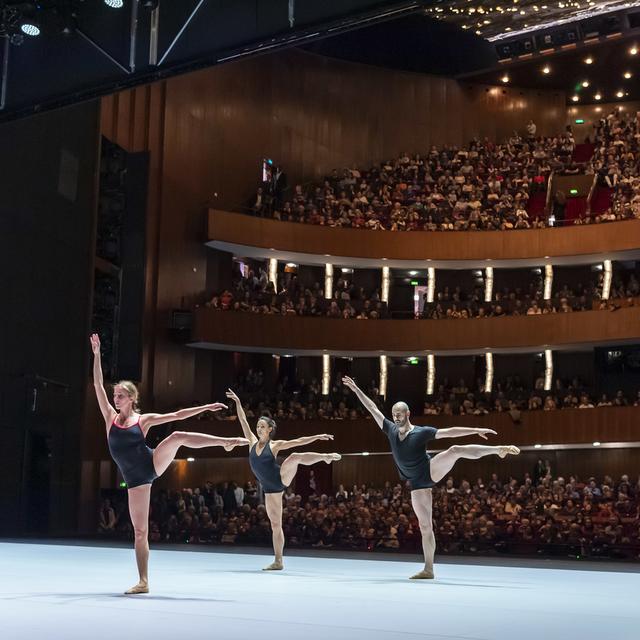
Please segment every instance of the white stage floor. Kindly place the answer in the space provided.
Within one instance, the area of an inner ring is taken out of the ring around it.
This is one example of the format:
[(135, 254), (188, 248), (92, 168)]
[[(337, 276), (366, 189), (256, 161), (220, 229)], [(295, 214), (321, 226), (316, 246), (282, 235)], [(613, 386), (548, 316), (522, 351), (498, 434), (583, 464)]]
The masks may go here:
[(0, 639), (91, 640), (169, 639), (175, 640), (303, 638), (307, 640), (410, 640), (417, 637), (432, 640), (592, 640), (638, 640), (640, 636), (640, 574), (622, 566), (620, 571), (599, 570), (537, 568), (464, 563), (463, 559), (436, 564), (436, 581), (410, 581), (406, 578), (419, 568), (419, 563), (394, 560), (341, 559), (324, 556), (286, 558), (286, 572), (268, 573), (259, 570), (273, 559), (268, 554), (151, 550), (150, 595), (124, 596), (122, 591), (136, 582), (133, 551), (121, 548), (17, 543), (0, 543)]

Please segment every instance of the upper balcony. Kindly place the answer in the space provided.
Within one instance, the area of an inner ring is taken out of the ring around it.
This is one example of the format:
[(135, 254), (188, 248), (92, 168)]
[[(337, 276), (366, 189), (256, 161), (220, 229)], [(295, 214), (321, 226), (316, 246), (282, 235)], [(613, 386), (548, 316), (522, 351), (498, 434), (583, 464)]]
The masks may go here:
[(452, 269), (485, 267), (488, 260), (496, 268), (537, 266), (544, 262), (555, 264), (590, 264), (606, 259), (619, 260), (632, 260), (640, 258), (640, 220), (634, 220), (558, 228), (501, 231), (399, 232), (333, 228), (261, 218), (214, 209), (210, 209), (208, 217), (208, 246), (248, 257), (261, 258), (266, 257), (303, 264), (324, 264), (329, 262), (357, 267), (380, 267), (381, 262), (392, 268), (424, 268), (427, 261), (431, 267)]

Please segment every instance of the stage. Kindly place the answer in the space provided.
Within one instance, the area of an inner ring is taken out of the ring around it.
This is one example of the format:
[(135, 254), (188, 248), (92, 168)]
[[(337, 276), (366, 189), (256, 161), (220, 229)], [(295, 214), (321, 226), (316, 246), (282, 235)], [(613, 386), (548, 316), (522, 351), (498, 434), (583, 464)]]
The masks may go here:
[(137, 581), (133, 550), (118, 546), (17, 543), (0, 542), (0, 637), (4, 640), (41, 639), (45, 640), (216, 639), (220, 640), (249, 639), (362, 640), (426, 638), (430, 640), (592, 640), (636, 640), (640, 635), (640, 569), (638, 565), (478, 559), (446, 558), (436, 564), (436, 581), (411, 581), (406, 578), (420, 568), (419, 562), (379, 555), (298, 553), (286, 557), (286, 571), (270, 573), (259, 570), (273, 559), (268, 553), (228, 549), (151, 550), (150, 595), (126, 596), (121, 593)]

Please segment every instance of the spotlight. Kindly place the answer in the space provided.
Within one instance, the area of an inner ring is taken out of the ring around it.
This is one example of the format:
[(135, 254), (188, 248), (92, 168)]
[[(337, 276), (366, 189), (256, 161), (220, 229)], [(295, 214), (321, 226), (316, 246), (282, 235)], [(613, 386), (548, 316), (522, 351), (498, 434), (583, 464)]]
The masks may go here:
[(626, 79), (630, 79), (632, 77), (632, 73), (628, 71), (624, 73), (624, 78)]
[(590, 83), (588, 82), (590, 81), (586, 80), (582, 82), (582, 87), (587, 88), (588, 88)]
[(545, 74), (549, 74), (551, 70), (549, 66), (546, 66), (542, 68), (542, 73)]
[(593, 59), (592, 57), (588, 57), (584, 60), (585, 64), (590, 65), (593, 63)]
[(108, 6), (112, 8), (122, 8), (124, 4), (124, 0), (104, 0), (104, 3)]
[(41, 32), (40, 28), (34, 20), (30, 19), (25, 19), (20, 26), (21, 31), (26, 35), (33, 37), (39, 36)]
[(596, 93), (594, 97), (594, 99), (598, 101), (601, 100), (602, 96), (600, 93)]
[(503, 77), (502, 75), (501, 81), (506, 84), (507, 83), (511, 80), (510, 79), (508, 75), (506, 73)]

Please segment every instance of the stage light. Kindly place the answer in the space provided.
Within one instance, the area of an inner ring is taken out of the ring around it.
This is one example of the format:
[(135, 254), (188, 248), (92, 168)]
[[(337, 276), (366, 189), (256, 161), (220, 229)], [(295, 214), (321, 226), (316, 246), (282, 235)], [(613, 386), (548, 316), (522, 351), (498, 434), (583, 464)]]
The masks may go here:
[(124, 4), (124, 0), (104, 0), (104, 2), (108, 7), (113, 8), (122, 8)]
[(39, 27), (33, 20), (27, 20), (21, 24), (21, 31), (26, 35), (33, 37), (39, 36), (41, 32)]

